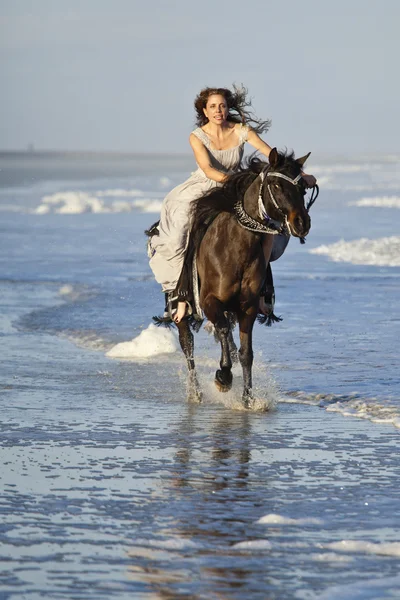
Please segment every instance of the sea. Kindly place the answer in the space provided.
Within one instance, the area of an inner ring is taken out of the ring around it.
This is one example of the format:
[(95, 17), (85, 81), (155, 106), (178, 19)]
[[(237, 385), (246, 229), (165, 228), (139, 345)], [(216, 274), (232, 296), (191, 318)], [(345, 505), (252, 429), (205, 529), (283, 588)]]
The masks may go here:
[(81, 600), (85, 599), (162, 600), (352, 600), (400, 598), (400, 345), (400, 155), (311, 155), (306, 171), (317, 176), (321, 194), (310, 212), (312, 224), (305, 246), (292, 239), (283, 257), (273, 264), (277, 313), (283, 320), (270, 328), (257, 324), (254, 331), (254, 407), (246, 411), (241, 404), (241, 368), (235, 365), (233, 390), (223, 395), (213, 384), (220, 349), (204, 327), (195, 336), (195, 357), (204, 400), (199, 404), (188, 399), (186, 366), (175, 331), (156, 327), (151, 318), (164, 312), (164, 299), (148, 265), (144, 230), (158, 219), (163, 197), (196, 168), (190, 155), (170, 155), (31, 151), (0, 153), (0, 451), (0, 600)]

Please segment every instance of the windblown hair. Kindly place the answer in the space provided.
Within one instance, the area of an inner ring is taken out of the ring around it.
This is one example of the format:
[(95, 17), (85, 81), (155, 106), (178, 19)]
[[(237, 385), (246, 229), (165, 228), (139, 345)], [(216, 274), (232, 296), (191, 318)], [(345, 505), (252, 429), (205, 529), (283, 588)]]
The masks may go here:
[(209, 96), (216, 94), (221, 95), (225, 98), (228, 108), (228, 113), (227, 120), (231, 122), (246, 124), (250, 126), (256, 133), (261, 134), (265, 132), (271, 127), (271, 120), (262, 120), (255, 116), (251, 110), (252, 106), (251, 100), (247, 98), (248, 90), (243, 86), (236, 86), (234, 83), (232, 91), (226, 88), (212, 88), (208, 87), (201, 90), (195, 100), (194, 105), (196, 113), (196, 125), (200, 127), (206, 124), (208, 120), (203, 111), (206, 107)]

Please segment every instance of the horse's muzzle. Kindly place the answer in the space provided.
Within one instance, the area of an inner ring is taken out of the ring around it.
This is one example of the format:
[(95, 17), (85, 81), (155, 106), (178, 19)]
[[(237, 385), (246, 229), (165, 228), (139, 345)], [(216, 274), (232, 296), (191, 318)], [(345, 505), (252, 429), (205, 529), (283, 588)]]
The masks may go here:
[(289, 222), (292, 234), (297, 237), (306, 237), (310, 230), (311, 225), (311, 221), (309, 216), (307, 212), (303, 215), (297, 213), (291, 218), (292, 215), (289, 216)]

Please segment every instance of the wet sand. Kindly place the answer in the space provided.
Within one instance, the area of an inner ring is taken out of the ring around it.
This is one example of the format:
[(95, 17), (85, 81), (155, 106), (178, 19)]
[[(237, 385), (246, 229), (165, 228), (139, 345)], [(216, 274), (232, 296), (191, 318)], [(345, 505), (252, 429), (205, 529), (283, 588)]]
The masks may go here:
[(67, 340), (41, 332), (19, 330), (13, 323), (32, 293), (32, 306), (54, 302), (51, 291), (31, 286), (16, 294), (13, 286), (2, 285), (2, 347), (1, 500), (2, 582), (4, 598), (118, 598), (273, 599), (345, 597), (345, 589), (362, 589), (370, 579), (380, 595), (363, 597), (395, 598), (400, 552), (398, 430), (390, 426), (342, 416), (315, 406), (282, 403), (268, 413), (236, 411), (219, 402), (217, 394), (211, 394), (207, 367), (201, 375), (206, 392), (203, 405), (188, 404), (185, 395), (185, 373), (178, 358), (140, 362), (112, 361), (97, 352), (79, 349)]

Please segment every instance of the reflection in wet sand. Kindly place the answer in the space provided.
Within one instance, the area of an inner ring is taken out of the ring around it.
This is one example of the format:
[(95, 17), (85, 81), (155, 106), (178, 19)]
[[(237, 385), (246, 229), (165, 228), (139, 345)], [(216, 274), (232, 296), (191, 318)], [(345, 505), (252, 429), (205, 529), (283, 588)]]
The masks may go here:
[[(129, 568), (129, 578), (148, 585), (157, 598), (163, 599), (184, 598), (214, 598), (224, 600), (230, 598), (229, 590), (239, 590), (251, 576), (251, 570), (235, 565), (235, 561), (243, 562), (243, 556), (233, 548), (233, 530), (238, 526), (245, 531), (247, 519), (238, 517), (231, 518), (232, 504), (246, 504), (247, 486), (251, 456), (250, 446), (251, 426), (251, 415), (247, 413), (232, 414), (222, 413), (216, 421), (210, 424), (209, 433), (203, 435), (206, 439), (206, 452), (200, 450), (197, 436), (200, 429), (196, 424), (196, 417), (200, 408), (188, 403), (186, 413), (176, 429), (176, 441), (175, 462), (167, 479), (166, 493), (174, 495), (174, 502), (186, 507), (183, 511), (177, 512), (170, 527), (162, 530), (163, 538), (159, 542), (145, 541), (130, 548), (127, 554), (133, 563)], [(179, 584), (183, 585), (186, 590), (190, 589), (194, 574), (204, 582), (213, 581), (213, 591), (209, 590), (205, 596), (203, 592), (179, 592)], [(212, 567), (204, 562), (204, 557), (215, 552), (210, 546), (213, 540), (217, 540), (217, 554), (225, 565)], [(183, 560), (188, 569), (173, 568), (174, 560), (181, 565)]]

